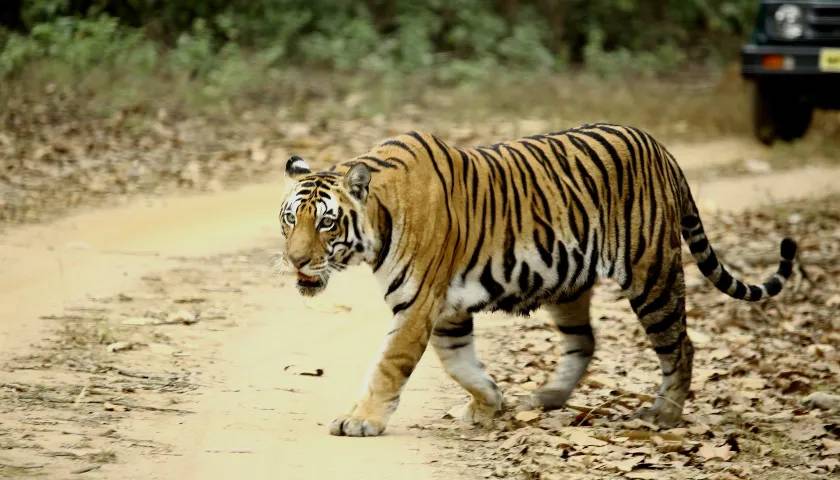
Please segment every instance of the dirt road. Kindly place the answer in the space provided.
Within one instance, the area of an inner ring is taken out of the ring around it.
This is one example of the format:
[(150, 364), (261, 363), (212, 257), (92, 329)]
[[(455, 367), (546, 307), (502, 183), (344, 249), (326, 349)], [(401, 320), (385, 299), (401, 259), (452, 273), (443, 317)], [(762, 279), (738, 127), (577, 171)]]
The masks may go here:
[[(459, 478), (465, 465), (455, 439), (443, 439), (424, 429), (465, 397), (443, 373), (432, 353), (426, 355), (412, 379), (385, 437), (362, 439), (330, 437), (326, 426), (332, 418), (350, 407), (387, 326), (389, 314), (371, 274), (361, 267), (336, 276), (325, 293), (314, 299), (302, 299), (295, 291), (292, 278), (271, 266), (280, 243), (275, 218), (283, 190), (279, 177), (264, 184), (212, 195), (147, 200), (70, 217), (55, 223), (14, 229), (0, 238), (0, 259), (4, 272), (0, 285), (0, 358), (3, 393), (11, 401), (0, 409), (0, 476), (66, 478), (73, 472), (88, 478), (346, 478)], [(711, 178), (701, 172), (709, 157), (720, 158), (721, 144), (678, 146), (672, 149), (686, 169), (702, 207), (739, 209), (775, 200), (825, 194), (838, 189), (839, 168), (814, 166), (747, 177)], [(479, 331), (490, 327), (478, 321)]]

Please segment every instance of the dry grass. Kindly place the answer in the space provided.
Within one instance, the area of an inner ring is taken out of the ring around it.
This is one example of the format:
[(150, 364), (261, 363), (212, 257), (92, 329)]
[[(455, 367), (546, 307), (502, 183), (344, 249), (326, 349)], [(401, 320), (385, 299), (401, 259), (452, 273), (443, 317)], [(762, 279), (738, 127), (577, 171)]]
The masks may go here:
[[(488, 72), (488, 79), (462, 84), (437, 84), (429, 74), (398, 75), (375, 78), (363, 75), (341, 76), (331, 72), (288, 70), (243, 83), (240, 88), (211, 94), (203, 84), (184, 77), (174, 78), (152, 73), (93, 70), (83, 74), (71, 73), (48, 64), (6, 83), (0, 93), (0, 156), (5, 160), (0, 175), (0, 222), (38, 221), (72, 207), (96, 202), (105, 196), (162, 193), (177, 190), (215, 189), (257, 179), (277, 170), (281, 154), (294, 151), (321, 164), (355, 156), (383, 137), (413, 129), (429, 130), (462, 145), (494, 141), (600, 121), (633, 125), (649, 131), (666, 144), (678, 141), (700, 142), (721, 136), (750, 138), (750, 85), (742, 80), (735, 66), (722, 71), (698, 70), (667, 78), (642, 77), (601, 79), (582, 72), (531, 74), (520, 72)], [(814, 158), (840, 159), (840, 114), (819, 112), (806, 139), (792, 144), (780, 144), (765, 158), (775, 169), (797, 166)]]

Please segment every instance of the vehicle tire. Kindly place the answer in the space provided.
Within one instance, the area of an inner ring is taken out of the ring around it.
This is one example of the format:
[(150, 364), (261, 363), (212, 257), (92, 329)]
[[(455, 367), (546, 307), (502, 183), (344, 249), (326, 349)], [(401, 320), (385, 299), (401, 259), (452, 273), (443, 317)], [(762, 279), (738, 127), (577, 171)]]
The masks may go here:
[(812, 120), (813, 106), (803, 101), (782, 88), (775, 88), (771, 86), (758, 84), (755, 89), (753, 110), (754, 118), (754, 132), (757, 139), (762, 143), (770, 146), (777, 138), (785, 141), (791, 141), (802, 137), (806, 132)]

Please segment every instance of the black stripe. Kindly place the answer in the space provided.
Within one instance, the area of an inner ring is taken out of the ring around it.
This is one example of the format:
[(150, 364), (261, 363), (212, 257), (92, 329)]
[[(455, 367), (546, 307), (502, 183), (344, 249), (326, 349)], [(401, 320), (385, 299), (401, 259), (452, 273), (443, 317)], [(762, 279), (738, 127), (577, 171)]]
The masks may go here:
[(689, 232), (693, 232), (696, 228), (700, 226), (700, 220), (698, 216), (692, 215), (686, 215), (682, 217), (681, 222), (682, 229), (683, 229)]
[[(476, 246), (473, 248), (473, 252), (464, 272), (462, 274), (462, 279), (465, 279), (466, 275), (474, 268), (477, 263), (483, 245), (485, 234), (485, 228), (478, 229), (478, 238)], [(486, 214), (487, 214), (486, 209), (487, 198), (485, 196), (485, 201), (482, 205), (482, 212), (480, 225), (487, 225)]]
[(419, 284), (420, 285), (412, 298), (393, 307), (392, 311), (394, 315), (405, 309), (409, 308), (415, 302), (424, 286), (431, 269), (427, 269), (422, 278)]
[(472, 192), (471, 190), (473, 208), (477, 210), (478, 206), (478, 198), (479, 190), (478, 179), (479, 175), (476, 166), (472, 164), (472, 157), (468, 155), (465, 159), (465, 165), (469, 165), (473, 167), (471, 170), (472, 176)]
[(480, 277), (480, 282), (487, 292), (489, 293), (491, 301), (497, 298), (504, 293), (504, 288), (494, 278), (492, 274), (492, 258), (489, 258), (484, 268)]
[(749, 300), (755, 301), (761, 299), (763, 295), (761, 288), (755, 285), (750, 285), (749, 288), (750, 295), (749, 296)]
[(678, 266), (673, 266), (671, 269), (665, 282), (660, 288), (659, 296), (645, 306), (638, 312), (638, 316), (642, 318), (649, 314), (659, 310), (665, 306), (673, 294), (674, 286), (676, 281), (677, 273), (681, 268)]
[(386, 297), (392, 293), (403, 284), (406, 274), (408, 268), (408, 264), (407, 264), (398, 275), (394, 279), (390, 284), (386, 292), (385, 297)]
[[(594, 164), (601, 174), (602, 180), (600, 184), (604, 191), (606, 198), (611, 198), (610, 178), (605, 166), (600, 157), (586, 141), (573, 135), (569, 134), (568, 137), (576, 147), (585, 153), (590, 161)], [(593, 200), (597, 200), (597, 196), (593, 194)], [(607, 206), (608, 212), (610, 206), (608, 202)], [(588, 172), (585, 173), (588, 177)]]
[(588, 350), (582, 349), (572, 349), (564, 352), (564, 355), (570, 355), (591, 356), (592, 352)]
[(566, 335), (579, 335), (583, 336), (592, 337), (594, 333), (590, 324), (584, 324), (582, 325), (558, 325), (557, 327), (560, 332)]
[(675, 308), (671, 312), (666, 315), (659, 321), (646, 327), (645, 332), (648, 334), (655, 334), (664, 332), (677, 322), (683, 316), (685, 308), (684, 304), (684, 300), (681, 299), (676, 302)]
[[(559, 176), (552, 163), (549, 159), (546, 153), (542, 148), (527, 141), (520, 141), (532, 155), (539, 160), (545, 172), (554, 182), (558, 186), (561, 182)], [(541, 191), (541, 189), (537, 189), (537, 191)]]
[(708, 256), (702, 261), (697, 263), (698, 268), (704, 276), (709, 276), (715, 270), (719, 263), (717, 259), (716, 255), (713, 250), (710, 250)]
[(529, 287), (530, 267), (525, 261), (520, 264), (520, 272), (518, 278), (518, 283), (520, 291), (524, 293), (528, 291)]
[(692, 254), (695, 254), (703, 252), (709, 247), (709, 242), (705, 236), (689, 244), (689, 248)]
[(667, 354), (671, 354), (679, 348), (683, 342), (686, 335), (685, 330), (682, 330), (677, 338), (677, 340), (671, 344), (660, 346), (655, 346), (654, 349), (656, 353), (662, 355)]
[(792, 261), (796, 255), (797, 245), (795, 241), (789, 238), (784, 238), (780, 245), (780, 253), (783, 259), (787, 260)]
[(380, 228), (380, 235), (382, 236), (382, 240), (378, 254), (372, 271), (376, 272), (381, 267), (388, 255), (391, 246), (392, 234), (392, 217), (388, 209), (384, 207), (377, 197), (383, 225)]
[(724, 292), (727, 292), (731, 285), (734, 280), (732, 276), (725, 268), (722, 272), (720, 277), (718, 281), (715, 285), (718, 289)]
[(511, 281), (512, 273), (516, 263), (515, 248), (515, 237), (509, 222), (508, 222), (506, 231), (505, 244), (505, 250), (503, 256), (503, 271), (506, 283)]
[(780, 275), (786, 278), (790, 277), (792, 270), (793, 265), (791, 261), (787, 260), (782, 260), (779, 264), (777, 271)]
[(631, 306), (634, 311), (638, 312), (640, 307), (645, 303), (653, 287), (659, 279), (663, 263), (663, 251), (662, 240), (664, 228), (659, 228), (659, 242), (655, 244), (651, 244), (652, 247), (659, 245), (659, 248), (655, 248), (655, 258), (645, 278), (645, 284), (642, 292), (638, 295), (630, 300)]
[(578, 250), (576, 249), (572, 251), (572, 256), (575, 261), (575, 269), (573, 273), (569, 276), (568, 281), (568, 285), (571, 286), (577, 284), (584, 267), (584, 255)]
[(450, 191), (450, 196), (455, 186), (455, 172), (453, 159), (450, 153), (448, 146), (437, 137), (432, 134), (432, 137), (439, 149), (443, 152), (448, 164), (450, 176), (450, 183), (449, 187)]
[(769, 296), (773, 296), (777, 294), (781, 291), (782, 287), (782, 283), (778, 278), (774, 276), (764, 284), (765, 287)]
[[(444, 195), (444, 200), (447, 217), (447, 226), (445, 231), (447, 236), (448, 237), (452, 224), (452, 214), (450, 206), (450, 197), (444, 176), (438, 166), (431, 148), (427, 142), (422, 137), (418, 132), (412, 132), (409, 134), (419, 141), (428, 154), (428, 159), (432, 165), (439, 179)], [(447, 153), (447, 157), (451, 165), (451, 159)]]
[(568, 273), (569, 262), (568, 258), (568, 254), (565, 245), (561, 242), (557, 241), (558, 253), (558, 263), (557, 267), (558, 279), (558, 287), (562, 287), (565, 282), (566, 277)]
[(467, 157), (465, 153), (462, 149), (456, 147), (455, 149), (458, 153), (460, 157), (460, 164), (462, 175), (462, 185), (465, 192), (468, 190), (469, 181), (470, 165)]
[[(523, 169), (523, 165), (527, 165), (527, 160), (522, 153), (517, 150), (511, 145), (507, 144), (502, 145), (508, 153), (510, 160), (509, 165), (513, 174), (514, 169), (518, 171), (523, 190), (524, 195), (528, 195), (528, 183)], [(513, 177), (511, 177), (512, 189), (515, 182)]]
[[(415, 367), (416, 367), (416, 363), (404, 363), (405, 364), (398, 365), (398, 370), (399, 369), (404, 378), (409, 378), (412, 373)], [(409, 361), (413, 362), (413, 359)]]
[(355, 210), (350, 210), (351, 225), (356, 239), (363, 239), (358, 225), (358, 215)]
[(469, 318), (458, 324), (444, 327), (442, 326), (436, 326), (433, 330), (433, 335), (441, 337), (461, 337), (469, 335), (473, 332), (473, 318)]
[(530, 289), (528, 293), (532, 294), (539, 291), (542, 288), (544, 281), (542, 277), (538, 272), (534, 272), (533, 276), (533, 280)]
[(371, 161), (384, 168), (392, 168), (390, 169), (396, 168), (396, 166), (376, 157), (368, 155), (356, 157), (361, 160), (367, 160)]
[(405, 168), (407, 168), (407, 164), (403, 160), (392, 156), (385, 159), (388, 162), (394, 162), (399, 164)]
[[(544, 264), (549, 268), (553, 265), (553, 258), (549, 249), (544, 246), (541, 241), (537, 230), (533, 230), (533, 235), (534, 243), (541, 258)], [(549, 243), (548, 244), (550, 248), (553, 247), (553, 239), (549, 239)], [(538, 219), (535, 215), (534, 220)]]
[(737, 299), (744, 299), (746, 295), (747, 291), (746, 285), (742, 281), (735, 280), (736, 284), (736, 288), (734, 292), (731, 296)]
[(590, 130), (583, 130), (578, 132), (579, 134), (587, 136), (594, 139), (596, 141), (606, 150), (610, 158), (613, 162), (615, 171), (617, 176), (617, 184), (619, 187), (619, 192), (623, 192), (624, 188), (624, 170), (621, 158), (613, 145), (600, 134)]
[(410, 154), (416, 159), (416, 155), (413, 149), (403, 142), (395, 139), (390, 139), (380, 144), (383, 146), (389, 145), (391, 146), (395, 146), (404, 150)]

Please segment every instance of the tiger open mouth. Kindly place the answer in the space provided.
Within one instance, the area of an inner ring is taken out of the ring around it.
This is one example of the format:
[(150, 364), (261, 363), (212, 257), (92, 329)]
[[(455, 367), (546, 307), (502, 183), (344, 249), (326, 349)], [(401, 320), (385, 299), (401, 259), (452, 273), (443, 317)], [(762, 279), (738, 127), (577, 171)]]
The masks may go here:
[(323, 276), (312, 276), (297, 272), (297, 288), (302, 295), (308, 296), (312, 296), (318, 293), (324, 289), (326, 285), (326, 278)]

